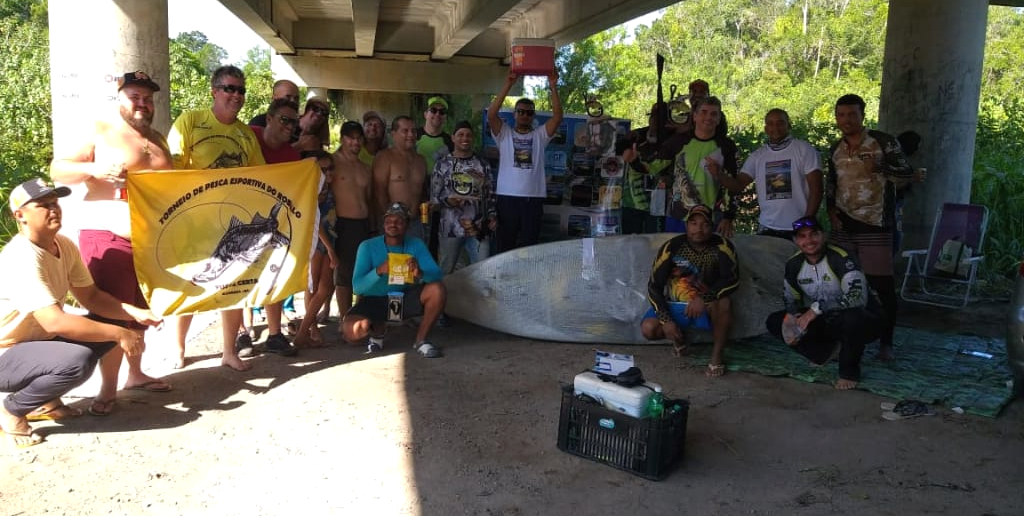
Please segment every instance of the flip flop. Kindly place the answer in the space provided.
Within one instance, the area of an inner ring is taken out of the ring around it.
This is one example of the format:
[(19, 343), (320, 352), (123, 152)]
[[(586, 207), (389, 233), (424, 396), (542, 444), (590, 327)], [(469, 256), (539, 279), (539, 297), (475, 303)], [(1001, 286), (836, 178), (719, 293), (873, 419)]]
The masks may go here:
[(726, 371), (726, 366), (723, 364), (711, 364), (709, 363), (705, 372), (705, 375), (710, 378), (715, 378), (720, 377), (724, 375)]
[(898, 420), (907, 419), (924, 416), (931, 416), (935, 415), (934, 410), (927, 404), (921, 401), (915, 400), (903, 400), (897, 403), (884, 402), (880, 405), (883, 410), (882, 417), (887, 420)]
[(33, 412), (26, 415), (26, 419), (31, 422), (38, 421), (57, 421), (65, 419), (73, 418), (82, 416), (85, 412), (80, 409), (75, 408), (64, 405), (60, 405), (49, 410), (41, 412)]
[[(44, 442), (43, 436), (32, 431), (26, 433), (22, 432), (12, 432), (0, 430), (0, 435), (6, 435), (11, 443), (11, 444), (20, 449), (28, 448)], [(20, 437), (28, 438), (28, 442), (19, 443), (15, 441)]]
[(88, 409), (89, 414), (99, 417), (105, 417), (110, 415), (114, 408), (116, 401), (115, 399), (105, 400), (94, 399)]
[(169, 392), (174, 388), (169, 384), (161, 380), (151, 380), (131, 387), (127, 386), (123, 389), (126, 390), (152, 392)]

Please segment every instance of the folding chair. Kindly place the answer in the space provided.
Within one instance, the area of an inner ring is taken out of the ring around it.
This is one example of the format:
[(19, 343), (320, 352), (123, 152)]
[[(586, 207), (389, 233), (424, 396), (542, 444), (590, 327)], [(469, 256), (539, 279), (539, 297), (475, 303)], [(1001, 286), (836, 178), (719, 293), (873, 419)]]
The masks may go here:
[[(987, 226), (989, 210), (983, 205), (944, 203), (937, 212), (928, 249), (904, 251), (901, 256), (909, 259), (900, 295), (907, 301), (953, 308), (962, 308), (969, 302), (971, 290), (976, 280), (978, 268), (983, 260), (982, 247)], [(957, 273), (952, 274), (937, 270), (935, 266), (946, 242), (956, 238), (972, 249), (971, 257), (965, 257), (957, 263)]]

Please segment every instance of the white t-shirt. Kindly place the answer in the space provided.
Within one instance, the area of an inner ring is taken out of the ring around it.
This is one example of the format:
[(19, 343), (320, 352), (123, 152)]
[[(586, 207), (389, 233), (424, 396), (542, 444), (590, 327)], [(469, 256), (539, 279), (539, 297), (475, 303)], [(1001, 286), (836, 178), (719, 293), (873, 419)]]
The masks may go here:
[(753, 152), (742, 166), (739, 172), (753, 179), (760, 208), (760, 225), (771, 229), (788, 231), (792, 229), (792, 222), (805, 215), (808, 202), (808, 185), (805, 176), (811, 172), (820, 169), (820, 155), (812, 146), (804, 140), (793, 139), (784, 149), (776, 151), (765, 145)]
[(57, 335), (45, 331), (34, 317), (34, 311), (56, 304), (62, 307), (71, 286), (84, 287), (94, 283), (82, 260), (78, 249), (70, 239), (58, 234), (56, 238), (60, 256), (56, 256), (34, 244), (19, 233), (0, 252), (0, 270), (5, 271), (5, 283), (0, 295), (0, 348), (27, 341), (51, 339)]
[(500, 156), (498, 169), (496, 195), (501, 195), (521, 197), (546, 197), (545, 156), (545, 147), (550, 139), (544, 124), (525, 134), (518, 133), (506, 122), (496, 138)]

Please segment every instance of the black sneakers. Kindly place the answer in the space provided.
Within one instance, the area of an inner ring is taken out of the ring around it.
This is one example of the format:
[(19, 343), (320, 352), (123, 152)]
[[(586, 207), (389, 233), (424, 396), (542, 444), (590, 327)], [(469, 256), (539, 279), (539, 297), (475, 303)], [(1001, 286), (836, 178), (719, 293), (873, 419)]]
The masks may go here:
[(265, 348), (267, 352), (278, 354), (282, 356), (294, 356), (298, 351), (290, 344), (289, 340), (280, 333), (266, 337)]

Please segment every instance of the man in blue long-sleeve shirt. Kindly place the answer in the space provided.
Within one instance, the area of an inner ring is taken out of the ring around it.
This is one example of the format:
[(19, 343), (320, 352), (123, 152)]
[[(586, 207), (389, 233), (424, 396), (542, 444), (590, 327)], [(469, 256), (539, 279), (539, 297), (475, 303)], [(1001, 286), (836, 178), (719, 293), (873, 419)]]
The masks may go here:
[(442, 356), (440, 349), (427, 339), (430, 330), (443, 312), (446, 300), (446, 290), (441, 280), (443, 275), (438, 265), (431, 256), (426, 245), (421, 239), (406, 235), (411, 213), (404, 204), (397, 202), (390, 205), (384, 214), (383, 224), (384, 234), (364, 241), (360, 244), (356, 254), (352, 286), (358, 300), (342, 320), (343, 337), (350, 342), (358, 342), (369, 337), (368, 353), (382, 350), (387, 321), (396, 319), (388, 316), (391, 311), (400, 319), (422, 315), (413, 346), (424, 357), (433, 358)]

